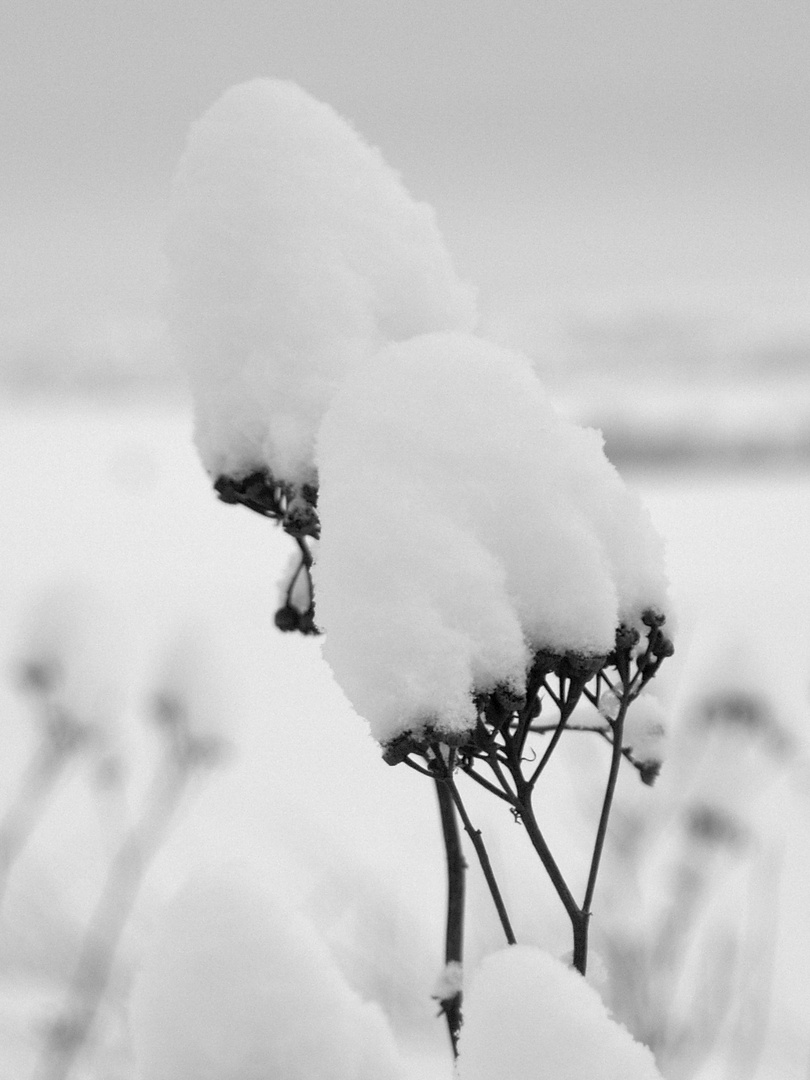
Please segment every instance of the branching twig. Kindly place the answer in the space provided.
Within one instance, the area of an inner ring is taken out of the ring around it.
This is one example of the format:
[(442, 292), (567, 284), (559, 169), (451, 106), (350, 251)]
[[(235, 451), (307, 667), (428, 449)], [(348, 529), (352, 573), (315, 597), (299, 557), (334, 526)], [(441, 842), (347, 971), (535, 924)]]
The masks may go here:
[(500, 889), (497, 883), (480, 830), (474, 828), (455, 784), (453, 777), (449, 775), (443, 781), (447, 786), (465, 829), (474, 847), (503, 929), (508, 944), (515, 944), (516, 940)]

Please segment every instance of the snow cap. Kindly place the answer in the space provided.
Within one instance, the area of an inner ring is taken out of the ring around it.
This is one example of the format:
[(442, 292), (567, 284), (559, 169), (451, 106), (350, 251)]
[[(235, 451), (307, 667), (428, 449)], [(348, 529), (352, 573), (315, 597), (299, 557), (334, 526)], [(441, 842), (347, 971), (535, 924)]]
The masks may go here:
[(348, 373), (324, 418), (317, 444), (322, 537), (314, 573), (317, 623), (327, 632), (324, 654), (344, 691), (383, 745), (405, 733), (431, 727), (449, 735), (471, 729), (476, 716), (472, 695), (504, 687), (521, 694), (532, 652), (540, 650), (598, 656), (610, 653), (619, 623), (638, 623), (643, 610), (665, 606), (662, 546), (646, 512), (604, 455), (600, 433), (574, 425), (554, 410), (528, 359), (467, 333), (425, 335), (389, 347)]
[(384, 344), (431, 330), (471, 328), (476, 318), (472, 291), (457, 278), (430, 207), (411, 199), (399, 177), (338, 113), (291, 82), (260, 78), (231, 88), (192, 126), (174, 181), (168, 251), (173, 276), (169, 316), (175, 348), (188, 368), (195, 401), (197, 445), (209, 474), (240, 478), (262, 468), (291, 483), (312, 478), (312, 445), (320, 418), (345, 370)]

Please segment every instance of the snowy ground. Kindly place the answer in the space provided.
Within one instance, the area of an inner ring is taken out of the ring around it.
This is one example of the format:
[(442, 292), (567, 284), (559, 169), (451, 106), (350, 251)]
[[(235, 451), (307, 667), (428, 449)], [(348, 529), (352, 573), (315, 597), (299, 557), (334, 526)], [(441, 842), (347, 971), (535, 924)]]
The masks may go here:
[[(0, 1080), (30, 1075), (45, 1024), (58, 1004), (126, 814), (135, 815), (158, 753), (158, 736), (147, 727), (145, 703), (176, 635), (190, 623), (207, 633), (216, 662), (201, 673), (225, 702), (221, 723), (236, 747), (232, 760), (191, 791), (150, 872), (125, 935), (111, 1001), (127, 1001), (128, 984), (160, 926), (162, 906), (193, 873), (216, 871), (234, 861), (303, 914), (351, 987), (383, 1007), (412, 1078), (450, 1077), (445, 1035), (430, 997), (440, 969), (444, 884), (432, 789), (421, 777), (387, 765), (330, 677), (316, 641), (280, 635), (273, 626), (278, 577), (288, 556), (287, 539), (256, 515), (217, 503), (192, 449), (187, 409), (178, 401), (125, 406), (33, 401), (0, 406), (0, 552), (0, 656), (9, 675), (26, 613), (45, 587), (77, 576), (90, 582), (116, 610), (108, 657), (127, 693), (121, 742), (129, 809), (90, 782), (90, 764), (78, 762), (62, 782), (9, 882), (0, 945)], [(746, 999), (764, 1033), (742, 1062), (733, 1057), (744, 1009), (722, 1029), (713, 1061), (704, 1062), (702, 1076), (806, 1078), (810, 1052), (806, 1023), (810, 938), (805, 914), (810, 900), (808, 686), (810, 682), (810, 474), (796, 471), (649, 473), (635, 477), (668, 544), (670, 573), (679, 616), (678, 655), (662, 685), (686, 729), (690, 700), (722, 670), (722, 645), (739, 641), (749, 657), (738, 670), (768, 697), (788, 738), (784, 754), (755, 756), (748, 773), (734, 771), (736, 788), (723, 781), (722, 764), (707, 779), (689, 748), (676, 739), (669, 773), (651, 793), (627, 777), (625, 804), (656, 820), (674, 812), (686, 789), (708, 783), (755, 835), (747, 855), (730, 858), (712, 880), (714, 900), (701, 925), (740, 931), (740, 890), (750, 878), (766, 909), (753, 917), (768, 993)], [(505, 880), (520, 938), (562, 956), (569, 947), (565, 922), (529, 860)], [(594, 815), (560, 771), (545, 801), (549, 835), (565, 846), (563, 860), (576, 877), (586, 814)], [(10, 676), (0, 683), (0, 707), (5, 719), (0, 778), (8, 802), (32, 743), (30, 715)], [(130, 1077), (132, 1050), (111, 1005), (89, 1077)], [(471, 963), (500, 944), (496, 922), (473, 874), (468, 953)], [(668, 854), (677, 846), (673, 827), (640, 869), (640, 893), (650, 910), (661, 906)], [(475, 806), (500, 863), (508, 867), (520, 839), (485, 806)], [(585, 776), (605, 764), (601, 748), (582, 742), (565, 760)], [(602, 908), (597, 900), (594, 923), (623, 920), (605, 907), (623, 894), (606, 872)]]

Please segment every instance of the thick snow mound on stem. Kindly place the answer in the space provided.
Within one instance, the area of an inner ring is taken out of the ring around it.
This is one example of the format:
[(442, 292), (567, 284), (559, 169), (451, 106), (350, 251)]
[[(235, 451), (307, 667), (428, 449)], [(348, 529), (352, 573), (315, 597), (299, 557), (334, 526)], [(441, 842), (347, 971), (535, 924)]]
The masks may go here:
[(189, 368), (196, 407), (196, 440), (205, 465), (212, 475), (242, 476), (265, 467), (278, 478), (297, 482), (311, 476), (313, 439), (323, 411), (346, 368), (386, 343), (432, 330), (470, 328), (476, 319), (472, 293), (456, 277), (430, 207), (412, 200), (396, 174), (335, 111), (290, 82), (260, 79), (231, 88), (192, 128), (175, 178), (168, 250), (173, 274), (170, 314), (174, 344)]
[(259, 880), (242, 870), (194, 878), (166, 910), (146, 955), (134, 992), (131, 1011), (134, 1048), (139, 1080), (266, 1080), (273, 1076), (289, 1080), (401, 1080), (403, 1073), (391, 1032), (379, 1006), (363, 1002), (343, 978), (326, 946), (303, 916), (268, 891)]
[(533, 946), (514, 946), (487, 957), (477, 972), (465, 1000), (458, 1072), (460, 1080), (662, 1080), (650, 1051), (633, 1039), (626, 1029), (611, 1020), (599, 996), (577, 972)]
[(643, 507), (604, 456), (601, 435), (574, 425), (554, 411), (528, 360), (470, 334), (428, 334), (390, 347), (348, 374), (325, 416), (317, 440), (322, 538), (315, 571), (317, 621), (327, 633), (325, 655), (348, 697), (382, 743), (429, 725), (447, 733), (468, 730), (476, 718), (471, 694), (506, 685), (520, 693), (532, 651), (597, 655), (610, 653), (618, 624), (636, 621), (645, 608), (665, 605), (662, 546)]

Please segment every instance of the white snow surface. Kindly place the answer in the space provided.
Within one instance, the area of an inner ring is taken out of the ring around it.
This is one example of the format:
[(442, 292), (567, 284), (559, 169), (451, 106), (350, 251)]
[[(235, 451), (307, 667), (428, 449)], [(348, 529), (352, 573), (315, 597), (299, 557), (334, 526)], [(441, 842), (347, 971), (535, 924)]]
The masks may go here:
[(329, 951), (307, 919), (244, 864), (193, 877), (162, 913), (133, 992), (131, 1011), (134, 1052), (140, 1080), (268, 1080), (271, 1076), (290, 1080), (401, 1080), (404, 1074), (390, 1028), (379, 1005), (363, 1001), (344, 979)]
[(613, 1021), (596, 991), (575, 971), (536, 947), (517, 945), (487, 956), (474, 976), (464, 1004), (465, 1021), (461, 1036), (457, 1080), (595, 1080), (662, 1080), (650, 1051), (633, 1039), (626, 1029)]
[(430, 206), (412, 200), (395, 171), (334, 110), (289, 81), (258, 79), (231, 88), (191, 129), (175, 178), (168, 250), (173, 276), (169, 314), (175, 348), (189, 369), (196, 409), (196, 442), (208, 472), (239, 477), (264, 466), (281, 478), (295, 482), (311, 477), (313, 440), (321, 415), (345, 370), (384, 344), (436, 329), (470, 329), (476, 320), (473, 292), (455, 274)]
[(382, 743), (430, 724), (447, 733), (467, 730), (476, 720), (471, 694), (504, 685), (520, 691), (532, 649), (599, 655), (611, 651), (619, 622), (635, 622), (645, 607), (666, 607), (662, 546), (646, 511), (605, 457), (600, 433), (574, 425), (555, 411), (527, 359), (469, 334), (429, 334), (391, 346), (347, 375), (325, 416), (317, 441), (322, 536), (314, 574), (317, 622), (327, 633), (324, 653), (345, 693)]

